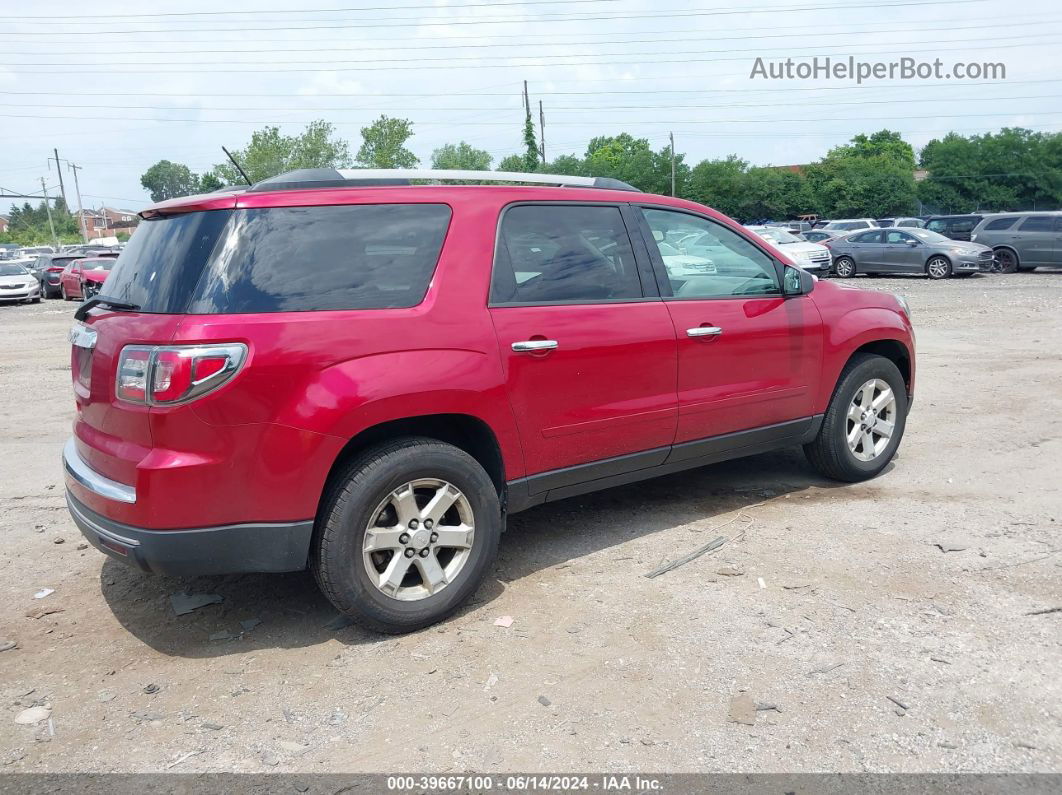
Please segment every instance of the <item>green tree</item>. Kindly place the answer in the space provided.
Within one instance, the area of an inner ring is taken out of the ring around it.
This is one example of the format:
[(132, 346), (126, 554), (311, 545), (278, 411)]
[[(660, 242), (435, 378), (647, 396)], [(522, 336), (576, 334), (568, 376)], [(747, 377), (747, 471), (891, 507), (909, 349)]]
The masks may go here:
[(525, 148), (523, 170), (527, 172), (535, 172), (538, 168), (540, 160), (540, 152), (530, 109), (529, 103), (526, 108), (526, 112), (525, 121), (523, 129), (523, 137)]
[(747, 192), (749, 163), (733, 154), (724, 159), (702, 161), (692, 168), (688, 185), (687, 198), (711, 207), (728, 216), (737, 217), (743, 212), (743, 205)]
[(418, 158), (404, 145), (412, 135), (412, 121), (381, 115), (379, 119), (361, 130), (363, 142), (357, 154), (357, 161), (360, 166), (368, 168), (412, 168), (418, 164)]
[(141, 177), (141, 184), (148, 192), (153, 202), (198, 193), (200, 189), (200, 178), (184, 164), (176, 163), (164, 159), (159, 161), (150, 167)]
[(511, 172), (521, 172), (525, 171), (526, 162), (524, 156), (517, 154), (513, 154), (505, 157), (499, 162), (497, 170)]
[[(626, 132), (615, 136), (597, 136), (589, 142), (584, 163), (587, 174), (596, 177), (609, 177), (621, 180), (643, 191), (661, 194), (671, 194), (671, 154), (669, 146), (654, 152), (647, 139), (637, 139)], [(678, 154), (676, 158), (676, 195), (687, 194), (686, 184), (691, 171), (684, 161), (684, 155)]]
[(818, 211), (829, 217), (879, 217), (889, 215), (911, 215), (917, 208), (917, 189), (913, 174), (915, 162), (913, 150), (897, 133), (884, 130), (870, 135), (856, 135), (848, 145), (834, 148), (823, 159), (806, 170), (807, 188)]
[(215, 191), (225, 187), (225, 183), (213, 173), (206, 173), (200, 179), (200, 191), (204, 193)]
[(457, 144), (445, 144), (432, 152), (432, 168), (437, 169), (484, 170), (490, 170), (492, 158), (489, 152), (475, 148), (462, 140)]
[[(333, 125), (321, 119), (309, 124), (303, 133), (293, 136), (283, 136), (277, 126), (268, 126), (254, 132), (248, 145), (232, 153), (253, 183), (291, 170), (309, 168), (345, 168), (351, 165), (349, 145), (345, 140), (335, 138)], [(224, 185), (244, 184), (244, 179), (231, 163), (221, 163), (214, 167), (214, 176)]]

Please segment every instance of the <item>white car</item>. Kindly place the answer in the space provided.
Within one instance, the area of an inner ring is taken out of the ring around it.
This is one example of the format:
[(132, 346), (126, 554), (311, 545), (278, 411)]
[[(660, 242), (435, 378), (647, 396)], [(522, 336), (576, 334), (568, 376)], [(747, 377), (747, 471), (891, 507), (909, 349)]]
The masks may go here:
[(829, 272), (832, 261), (830, 249), (823, 245), (802, 240), (781, 227), (748, 226), (747, 229), (780, 249), (791, 258), (793, 262), (805, 270), (817, 274), (824, 274)]
[(861, 229), (865, 229), (878, 228), (879, 225), (875, 219), (864, 218), (862, 219), (839, 219), (831, 220), (824, 226), (816, 228), (829, 230), (846, 231), (848, 232)]
[(667, 242), (659, 241), (657, 244), (669, 276), (674, 277), (680, 277), (710, 274), (717, 274), (717, 269), (713, 260), (709, 257), (686, 254)]
[(38, 304), (41, 300), (40, 287), (38, 280), (22, 265), (4, 262), (0, 264), (0, 302), (31, 301)]

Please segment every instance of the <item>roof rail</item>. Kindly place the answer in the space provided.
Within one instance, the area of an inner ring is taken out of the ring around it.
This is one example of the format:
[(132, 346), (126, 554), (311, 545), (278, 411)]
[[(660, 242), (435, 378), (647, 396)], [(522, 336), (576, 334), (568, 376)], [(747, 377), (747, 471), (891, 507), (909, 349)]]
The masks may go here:
[(342, 169), (320, 168), (291, 171), (259, 182), (247, 189), (251, 192), (300, 188), (350, 187), (361, 186), (408, 185), (414, 180), (437, 182), (453, 181), (472, 182), (497, 182), (608, 189), (638, 192), (638, 189), (622, 181), (610, 178), (500, 171), (429, 169)]

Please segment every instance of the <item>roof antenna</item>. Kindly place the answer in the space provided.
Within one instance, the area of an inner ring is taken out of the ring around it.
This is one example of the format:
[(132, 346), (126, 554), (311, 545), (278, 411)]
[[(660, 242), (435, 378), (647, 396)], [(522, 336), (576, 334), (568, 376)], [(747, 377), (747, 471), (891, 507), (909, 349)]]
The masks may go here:
[(253, 184), (240, 165), (231, 153), (222, 145), (222, 149), (249, 186)]

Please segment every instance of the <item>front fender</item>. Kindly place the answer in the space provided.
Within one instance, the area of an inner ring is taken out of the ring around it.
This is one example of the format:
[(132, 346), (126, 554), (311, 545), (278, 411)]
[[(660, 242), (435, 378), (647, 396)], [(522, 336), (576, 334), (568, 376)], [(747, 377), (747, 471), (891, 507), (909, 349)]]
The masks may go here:
[(915, 349), (913, 329), (908, 318), (901, 311), (880, 307), (859, 307), (848, 311), (824, 324), (827, 333), (824, 342), (823, 369), (819, 393), (816, 400), (816, 412), (824, 412), (827, 408), (834, 389), (844, 367), (854, 353), (862, 347), (870, 343), (885, 341), (895, 342), (903, 346), (910, 364), (910, 376), (909, 391), (913, 392), (915, 365)]

